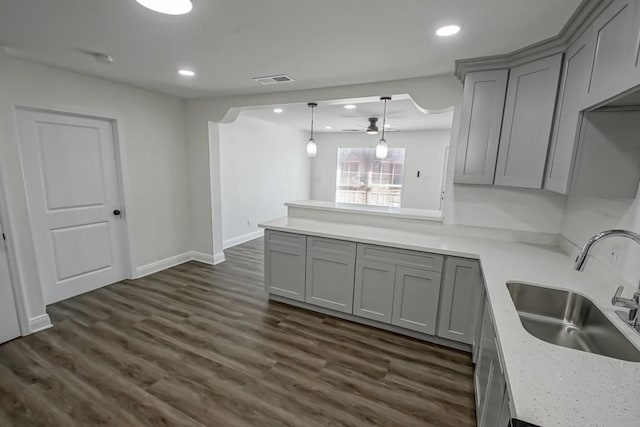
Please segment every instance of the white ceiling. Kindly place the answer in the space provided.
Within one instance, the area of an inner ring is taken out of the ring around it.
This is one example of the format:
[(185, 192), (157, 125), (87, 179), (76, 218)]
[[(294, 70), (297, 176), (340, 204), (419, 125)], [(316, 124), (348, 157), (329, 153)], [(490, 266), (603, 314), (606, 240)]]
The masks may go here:
[[(369, 124), (368, 117), (378, 117), (377, 127), (381, 130), (383, 119), (383, 105), (378, 97), (320, 102), (314, 110), (314, 132), (324, 132), (365, 131)], [(408, 95), (393, 96), (387, 107), (387, 131), (443, 130), (452, 128), (453, 114), (453, 108), (447, 111), (427, 113), (416, 105)], [(305, 102), (296, 104), (276, 105), (267, 107), (244, 109), (240, 114), (245, 116), (289, 126), (309, 132), (310, 127), (311, 111)], [(356, 105), (356, 109), (347, 110), (343, 107), (348, 104)], [(273, 108), (281, 108), (283, 113), (275, 113)]]
[[(144, 8), (134, 0), (0, 0), (0, 44), (13, 55), (186, 98), (274, 92), (389, 80), (452, 72), (455, 59), (505, 53), (556, 35), (574, 11), (580, 0), (308, 0), (194, 0), (193, 12), (180, 16), (163, 15)], [(250, 78), (285, 73), (297, 80), (293, 83), (260, 86)], [(453, 23), (462, 25), (462, 32), (450, 38), (437, 38), (433, 32), (439, 26)], [(81, 51), (97, 51), (112, 55), (115, 61), (111, 64), (101, 63)], [(178, 67), (191, 67), (199, 74), (194, 78), (188, 79), (175, 75)]]

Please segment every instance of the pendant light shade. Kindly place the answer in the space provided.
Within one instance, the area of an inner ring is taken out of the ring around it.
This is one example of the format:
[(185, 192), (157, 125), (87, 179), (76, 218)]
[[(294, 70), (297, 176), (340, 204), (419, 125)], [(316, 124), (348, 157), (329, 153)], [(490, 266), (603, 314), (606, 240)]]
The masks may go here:
[(383, 119), (382, 136), (376, 147), (376, 158), (381, 160), (386, 158), (388, 154), (388, 146), (385, 139), (386, 117), (386, 110), (387, 102), (391, 100), (391, 97), (386, 96), (381, 98), (384, 104)]
[(310, 139), (307, 144), (306, 148), (307, 156), (310, 157), (316, 157), (317, 153), (317, 146), (314, 140)]
[(384, 159), (387, 157), (388, 151), (388, 147), (385, 139), (383, 137), (378, 143), (376, 147), (376, 158), (379, 159)]
[(317, 103), (308, 103), (308, 107), (311, 109), (311, 118), (310, 137), (306, 147), (307, 157), (316, 157), (317, 153), (317, 146), (314, 139), (313, 134), (314, 124), (313, 113), (313, 109), (317, 107)]

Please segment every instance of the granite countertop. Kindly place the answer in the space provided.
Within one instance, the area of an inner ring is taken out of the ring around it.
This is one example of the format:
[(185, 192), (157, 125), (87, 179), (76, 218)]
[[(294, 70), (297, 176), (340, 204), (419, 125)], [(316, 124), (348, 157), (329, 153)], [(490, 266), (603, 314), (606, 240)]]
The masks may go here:
[(336, 223), (289, 217), (284, 217), (260, 224), (261, 228), (368, 243), (477, 259), (480, 261), (486, 285), (487, 296), (494, 320), (514, 417), (526, 422), (547, 427), (560, 426), (597, 426), (634, 427), (640, 425), (640, 363), (628, 362), (549, 344), (531, 335), (523, 328), (506, 286), (508, 281), (517, 281), (570, 290), (590, 298), (635, 345), (640, 348), (640, 336), (633, 331), (616, 315), (610, 301), (617, 284), (605, 282), (596, 275), (574, 271), (571, 259), (555, 247), (502, 241), (484, 238), (467, 238), (454, 235), (417, 233), (385, 228)]

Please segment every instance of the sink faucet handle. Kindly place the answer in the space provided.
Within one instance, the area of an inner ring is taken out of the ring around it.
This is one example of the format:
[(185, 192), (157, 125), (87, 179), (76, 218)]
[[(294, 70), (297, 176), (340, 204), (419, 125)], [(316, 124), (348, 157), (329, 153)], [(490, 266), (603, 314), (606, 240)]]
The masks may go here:
[(629, 299), (631, 298), (625, 298), (621, 297), (624, 288), (623, 286), (619, 286), (616, 291), (614, 296), (612, 299), (612, 305), (625, 308), (632, 309), (638, 309), (638, 302), (635, 298)]

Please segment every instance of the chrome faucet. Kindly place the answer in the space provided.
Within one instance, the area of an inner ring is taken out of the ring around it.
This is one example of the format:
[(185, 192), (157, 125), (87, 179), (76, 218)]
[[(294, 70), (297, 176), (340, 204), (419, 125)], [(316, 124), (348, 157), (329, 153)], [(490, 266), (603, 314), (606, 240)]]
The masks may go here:
[[(618, 229), (601, 231), (590, 238), (584, 245), (582, 249), (576, 258), (574, 266), (577, 271), (584, 271), (587, 258), (594, 244), (606, 238), (618, 236), (627, 238), (635, 242), (640, 245), (640, 235), (631, 231)], [(638, 288), (635, 292), (633, 298), (625, 298), (621, 297), (624, 287), (619, 285), (612, 300), (612, 305), (630, 309), (626, 320), (628, 324), (640, 331), (640, 323), (638, 320), (638, 314), (640, 306), (640, 282)]]

